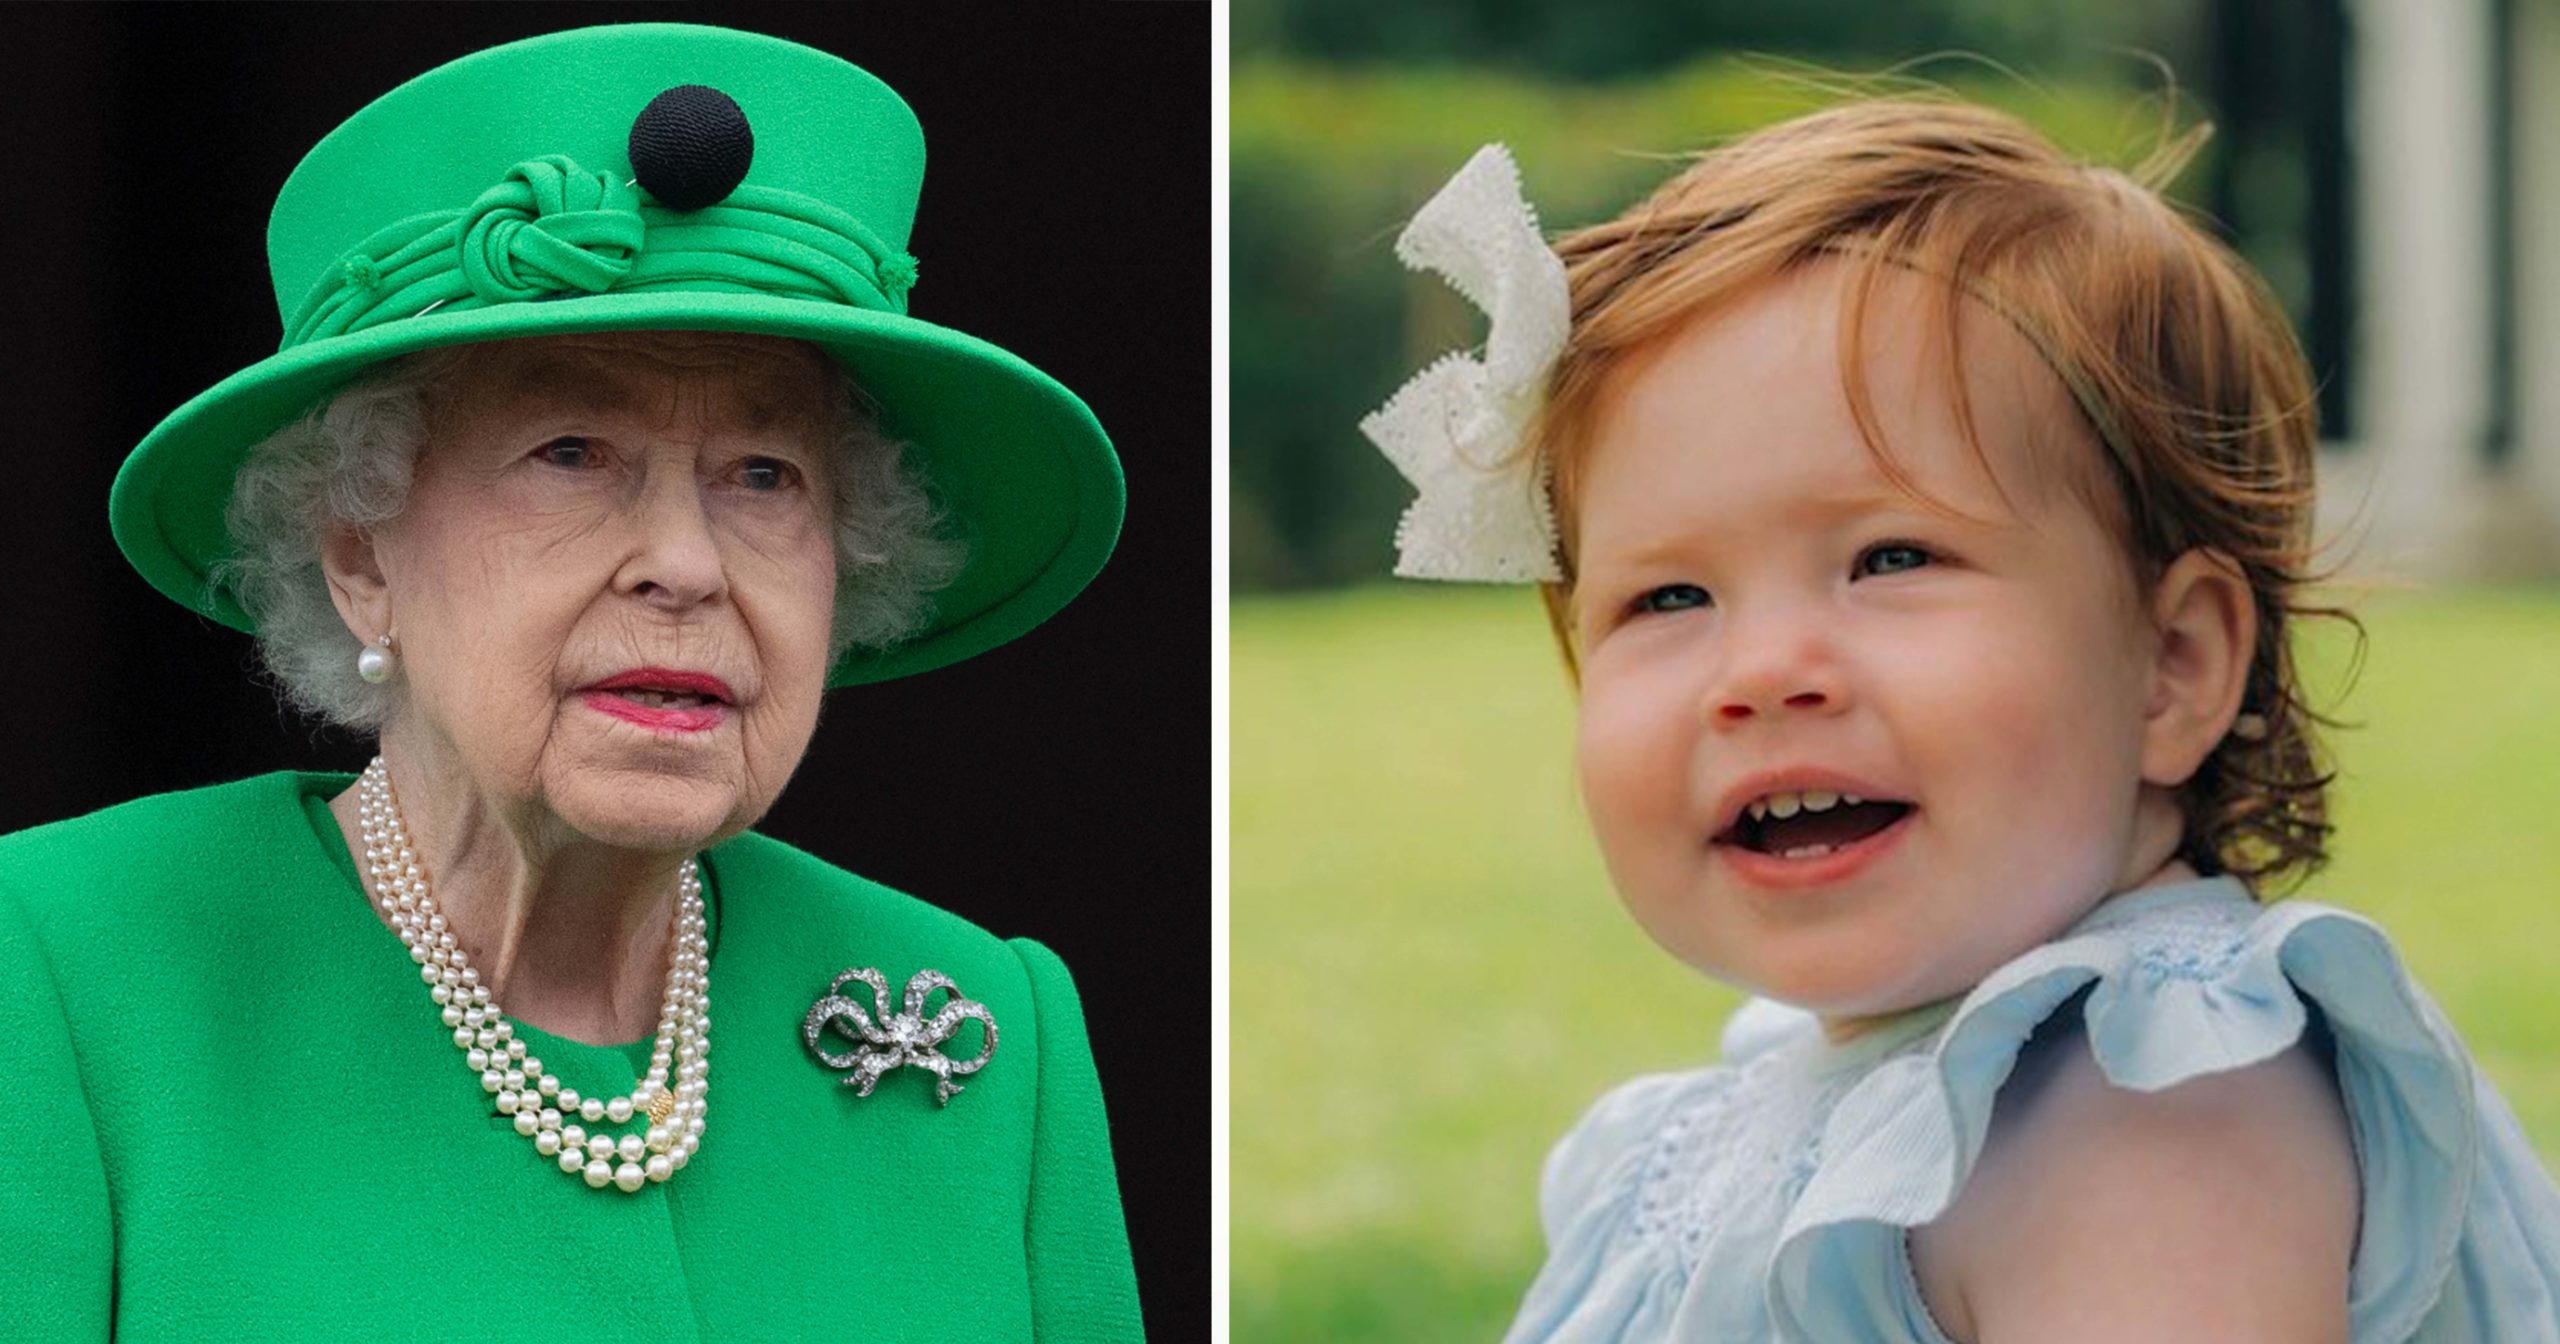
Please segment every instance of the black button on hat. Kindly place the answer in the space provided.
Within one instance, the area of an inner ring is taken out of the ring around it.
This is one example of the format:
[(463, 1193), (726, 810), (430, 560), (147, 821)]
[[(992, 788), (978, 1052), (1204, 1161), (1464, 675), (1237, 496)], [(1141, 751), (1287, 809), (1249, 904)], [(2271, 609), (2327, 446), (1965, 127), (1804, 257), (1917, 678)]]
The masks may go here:
[(753, 133), (737, 103), (719, 90), (703, 85), (683, 85), (667, 89), (652, 99), (633, 122), (628, 149), (636, 180), (659, 204), (680, 211), (698, 210), (724, 200), (743, 180), (753, 159)]

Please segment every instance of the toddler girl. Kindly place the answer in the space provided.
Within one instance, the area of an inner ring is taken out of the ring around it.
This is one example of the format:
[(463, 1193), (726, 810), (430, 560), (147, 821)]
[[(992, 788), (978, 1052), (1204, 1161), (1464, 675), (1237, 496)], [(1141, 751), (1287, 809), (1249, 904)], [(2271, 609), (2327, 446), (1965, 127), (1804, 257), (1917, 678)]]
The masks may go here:
[(1664, 950), (1754, 996), (1725, 1028), (1721, 1065), (1635, 1080), (1604, 1096), (1552, 1152), (1540, 1191), (1548, 1253), (1511, 1340), (2091, 1341), (2560, 1340), (2560, 1201), (2513, 1118), (2376, 926), (2332, 907), (2260, 897), (2325, 862), (2324, 787), (2288, 641), (2306, 581), (2315, 438), (2312, 383), (2280, 312), (2246, 268), (2154, 194), (2201, 136), (2174, 142), (2137, 179), (2073, 164), (2011, 117), (1955, 103), (1867, 101), (1799, 118), (1710, 153), (1622, 217), (1543, 245), (1500, 150), (1486, 150), (1416, 218), (1399, 251), (1448, 277), (1495, 318), (1485, 354), (1435, 364), (1364, 426), (1422, 491), (1399, 533), (1403, 574), (1539, 581), (1577, 691), (1581, 790), (1615, 888)]

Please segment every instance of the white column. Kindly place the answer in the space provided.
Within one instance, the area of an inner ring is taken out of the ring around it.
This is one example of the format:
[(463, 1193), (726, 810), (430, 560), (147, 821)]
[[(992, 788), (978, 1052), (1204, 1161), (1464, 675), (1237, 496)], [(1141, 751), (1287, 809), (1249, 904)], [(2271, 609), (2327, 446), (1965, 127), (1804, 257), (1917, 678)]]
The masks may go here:
[(2516, 223), (2519, 374), (2519, 425), (2512, 484), (2522, 518), (2506, 549), (2515, 568), (2560, 576), (2560, 6), (2536, 1), (2516, 5), (2516, 31), (2511, 35), (2518, 64)]
[(2355, 337), (2358, 359), (2356, 452), (2324, 460), (2323, 536), (2362, 513), (2358, 566), (2423, 577), (2450, 577), (2470, 570), (2482, 518), (2481, 449), (2490, 397), (2487, 267), (2490, 132), (2486, 85), (2491, 19), (2486, 0), (2354, 0), (2350, 116), (2356, 167), (2361, 307)]

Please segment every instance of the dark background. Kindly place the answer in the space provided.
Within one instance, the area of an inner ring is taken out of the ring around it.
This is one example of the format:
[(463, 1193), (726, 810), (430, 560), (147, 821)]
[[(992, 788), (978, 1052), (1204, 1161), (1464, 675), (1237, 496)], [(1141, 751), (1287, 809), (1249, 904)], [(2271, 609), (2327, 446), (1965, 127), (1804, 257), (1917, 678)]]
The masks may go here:
[(1089, 590), (1049, 623), (1009, 645), (923, 677), (834, 691), (804, 766), (759, 829), (1006, 934), (1041, 938), (1076, 971), (1109, 1109), (1149, 1329), (1161, 1339), (1206, 1334), (1208, 999), (1209, 12), (1206, 6), (545, 5), (375, 6), (10, 6), (0, 25), (6, 68), (7, 302), (0, 305), (0, 356), (8, 402), (0, 550), (20, 696), (0, 777), (0, 833), (147, 795), (283, 768), (358, 770), (371, 747), (288, 714), (257, 681), (250, 640), (166, 602), (129, 569), (109, 538), (105, 501), (120, 460), (168, 411), (274, 349), (280, 330), (264, 265), (264, 225), (276, 191), (306, 148), (372, 98), (446, 60), (522, 36), (605, 22), (684, 19), (762, 31), (836, 53), (884, 79), (913, 106), (927, 136), (928, 169), (910, 250), (923, 262), (913, 314), (1010, 349), (1081, 395), (1113, 438), (1129, 483), (1128, 519), (1117, 552)]

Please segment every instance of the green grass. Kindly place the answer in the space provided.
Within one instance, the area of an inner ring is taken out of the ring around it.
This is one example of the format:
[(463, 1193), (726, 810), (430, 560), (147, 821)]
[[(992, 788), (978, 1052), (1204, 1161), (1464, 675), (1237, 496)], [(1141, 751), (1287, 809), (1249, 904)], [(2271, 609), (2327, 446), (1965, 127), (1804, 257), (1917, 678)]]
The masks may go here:
[[(1237, 600), (1232, 637), (1232, 1296), (1236, 1340), (1482, 1340), (1498, 1335), (1540, 1258), (1534, 1187), (1543, 1152), (1599, 1090), (1638, 1072), (1704, 1063), (1736, 995), (1691, 974), (1654, 948), (1619, 911), (1583, 827), (1570, 772), (1571, 703), (1533, 593), (1417, 585), (1302, 598)], [(2560, 1148), (2560, 828), (2549, 815), (2560, 742), (2560, 588), (2392, 595), (2361, 607), (2373, 643), (2353, 692), (2339, 702), (2347, 641), (2316, 622), (2302, 649), (2316, 701), (2368, 726), (2336, 736), (2333, 865), (2301, 892), (2382, 921), (2551, 1161)]]

